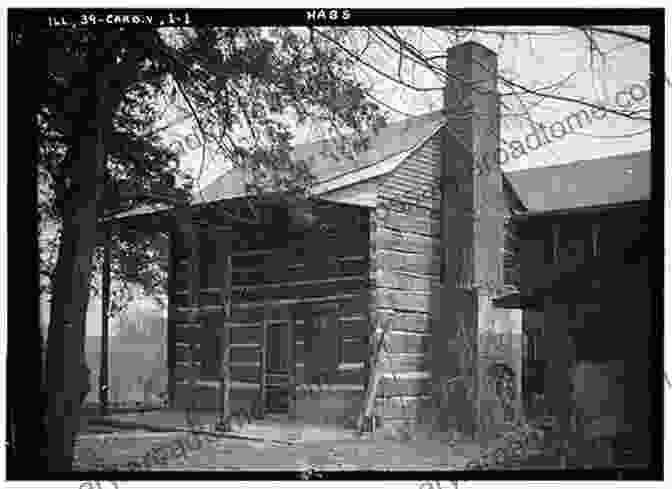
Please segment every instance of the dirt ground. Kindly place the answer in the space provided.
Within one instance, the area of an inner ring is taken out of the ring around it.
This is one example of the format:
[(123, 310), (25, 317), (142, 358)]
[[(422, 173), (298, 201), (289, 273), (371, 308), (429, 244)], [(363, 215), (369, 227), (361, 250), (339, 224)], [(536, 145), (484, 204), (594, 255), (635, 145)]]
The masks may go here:
[[(130, 461), (143, 459), (152, 461), (151, 467), (139, 470), (172, 470), (243, 471), (278, 470), (297, 471), (318, 470), (428, 470), (432, 469), (455, 470), (463, 469), (466, 463), (478, 455), (480, 447), (476, 444), (462, 443), (455, 446), (436, 440), (400, 441), (374, 437), (362, 439), (352, 430), (345, 430), (339, 427), (307, 425), (280, 418), (256, 421), (226, 438), (201, 437), (202, 442), (189, 444), (185, 455), (168, 456), (146, 457), (148, 453), (179, 444), (178, 440), (186, 438), (187, 434), (174, 431), (160, 433), (137, 429), (118, 427), (124, 423), (142, 425), (149, 424), (166, 428), (180, 426), (186, 428), (184, 412), (158, 412), (118, 414), (105, 419), (116, 427), (90, 419), (79, 439), (76, 452), (78, 470), (93, 470), (96, 465), (121, 470)], [(199, 413), (194, 420), (202, 429), (210, 428), (215, 419), (210, 413)]]
[[(292, 445), (283, 445), (267, 440), (231, 439), (211, 439), (205, 446), (189, 451), (185, 457), (177, 457), (159, 462), (144, 470), (187, 470), (234, 471), (285, 470), (292, 471), (321, 470), (428, 470), (432, 469), (459, 470), (470, 460), (468, 451), (450, 447), (446, 444), (426, 442), (397, 442), (389, 440), (329, 440), (297, 443)], [(171, 443), (178, 439), (179, 435), (166, 433), (161, 436), (142, 434), (108, 435), (103, 438), (81, 438), (78, 447), (79, 470), (91, 470), (96, 462), (119, 468), (132, 460), (139, 460), (154, 447)]]

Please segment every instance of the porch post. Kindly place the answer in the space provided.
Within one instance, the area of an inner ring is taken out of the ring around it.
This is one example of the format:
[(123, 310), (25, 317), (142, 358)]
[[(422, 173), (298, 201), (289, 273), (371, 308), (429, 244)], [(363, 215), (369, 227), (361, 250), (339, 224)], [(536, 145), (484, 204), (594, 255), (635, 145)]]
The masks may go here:
[[(201, 376), (201, 370), (198, 356), (194, 350), (194, 343), (201, 343), (203, 330), (200, 314), (200, 272), (199, 231), (198, 224), (194, 218), (194, 211), (189, 204), (175, 208), (175, 238), (180, 239), (180, 245), (184, 244), (184, 248), (187, 253), (188, 270), (187, 274), (189, 305), (184, 319), (180, 316), (180, 321), (198, 325), (196, 337), (190, 338), (185, 361), (188, 365), (188, 372), (187, 379), (190, 393), (187, 402), (189, 416), (196, 403), (197, 383)], [(174, 256), (170, 258), (174, 267), (178, 257)], [(170, 312), (176, 312), (176, 308), (171, 304)], [(177, 399), (173, 399), (175, 404), (180, 404)]]
[(296, 419), (296, 382), (295, 378), (296, 374), (295, 345), (296, 340), (295, 335), (295, 316), (290, 309), (289, 316), (289, 320), (287, 333), (288, 337), (288, 350), (287, 354), (288, 368), (288, 387), (289, 415), (290, 419)]
[[(219, 346), (218, 350), (219, 354), (218, 358), (220, 383), (218, 390), (218, 424), (226, 431), (230, 431), (229, 420), (231, 413), (230, 407), (231, 373), (230, 365), (231, 359), (230, 349), (231, 337), (229, 325), (232, 311), (232, 251), (229, 239), (222, 232), (214, 238), (223, 251), (218, 251), (216, 259), (218, 273), (221, 272), (220, 305), (222, 309), (219, 314), (222, 322), (217, 326), (216, 335)], [(225, 241), (227, 243), (226, 247), (222, 245)]]
[[(200, 240), (200, 228), (197, 222), (195, 222), (193, 209), (189, 206), (180, 210), (185, 237), (187, 242), (188, 262), (188, 286), (190, 302), (189, 322), (198, 324), (199, 340), (203, 338), (203, 326), (200, 320), (200, 290), (201, 286), (200, 267), (200, 252), (199, 248)], [(188, 351), (190, 394), (189, 407), (192, 409), (196, 408), (199, 404), (197, 397), (197, 383), (202, 374), (202, 366), (203, 358), (198, 358), (194, 342), (192, 342)]]
[(176, 311), (175, 292), (176, 251), (176, 245), (177, 235), (174, 225), (169, 234), (168, 271), (167, 296), (168, 294), (168, 308), (166, 344), (167, 350), (166, 355), (168, 378), (168, 401), (169, 407), (176, 408), (176, 379), (175, 375), (176, 359)]
[(108, 350), (109, 342), (109, 311), (110, 295), (111, 277), (110, 254), (110, 241), (111, 235), (107, 226), (104, 231), (103, 253), (102, 276), (102, 289), (101, 308), (102, 314), (101, 323), (102, 327), (101, 338), (101, 354), (100, 363), (99, 386), (100, 416), (106, 416), (109, 412), (108, 402), (109, 384), (109, 354)]

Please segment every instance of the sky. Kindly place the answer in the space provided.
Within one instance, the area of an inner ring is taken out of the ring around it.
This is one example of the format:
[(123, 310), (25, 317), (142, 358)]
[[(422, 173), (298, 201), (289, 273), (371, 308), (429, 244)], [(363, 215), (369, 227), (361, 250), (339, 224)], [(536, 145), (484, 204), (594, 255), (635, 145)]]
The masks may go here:
[[(650, 100), (648, 87), (649, 61), (648, 47), (622, 38), (600, 37), (600, 46), (607, 55), (604, 61), (589, 58), (584, 34), (567, 28), (539, 27), (508, 27), (511, 31), (533, 30), (544, 34), (533, 38), (522, 34), (502, 40), (496, 36), (485, 34), (475, 35), (470, 39), (480, 42), (499, 54), (499, 72), (508, 78), (541, 87), (569, 79), (553, 94), (598, 103), (605, 101), (609, 107), (620, 109), (647, 108)], [(599, 120), (594, 117), (579, 130), (560, 138), (554, 138), (553, 142), (517, 158), (511, 157), (504, 169), (511, 170), (555, 164), (650, 149), (649, 121), (632, 121), (620, 116), (610, 114)], [(441, 91), (414, 93), (365, 68), (359, 72), (360, 77), (374, 85), (374, 96), (400, 112), (418, 115), (441, 108)], [(186, 152), (180, 164), (197, 174), (200, 170), (203, 154), (196, 128), (190, 119), (170, 127), (163, 134), (167, 143), (181, 142)], [(501, 136), (504, 141), (500, 147), (510, 150), (510, 141), (523, 140), (531, 131), (529, 121), (508, 116), (511, 111), (521, 111), (520, 103), (514, 98), (506, 96), (503, 100), (511, 109), (502, 108)], [(548, 124), (561, 121), (585, 107), (572, 103), (547, 99), (529, 111), (533, 121)], [(408, 34), (422, 50), (430, 55), (440, 54), (449, 41), (441, 38), (442, 33), (428, 30), (419, 35), (416, 27), (399, 28)], [(230, 164), (217, 155), (213, 148), (206, 146), (206, 159), (200, 182), (203, 187), (230, 168)], [(441, 88), (441, 82), (432, 74), (406, 63), (406, 78), (419, 86)], [(367, 60), (387, 73), (397, 73), (398, 59), (386, 52), (370, 50)], [(314, 138), (306, 131), (297, 135), (296, 143), (308, 142)], [(390, 120), (397, 120), (405, 116), (391, 111)], [(630, 31), (646, 34), (643, 28), (630, 27)]]
[[(526, 85), (545, 86), (567, 80), (554, 94), (608, 105), (617, 109), (648, 108), (650, 99), (648, 86), (649, 64), (648, 46), (618, 38), (600, 37), (601, 47), (607, 54), (605, 61), (589, 58), (586, 39), (583, 33), (565, 28), (508, 27), (513, 31), (532, 30), (545, 35), (533, 37), (522, 34), (506, 38), (485, 34), (476, 34), (470, 39), (485, 45), (497, 53), (500, 74)], [(649, 122), (632, 120), (609, 114), (600, 119), (593, 117), (579, 131), (557, 138), (543, 147), (510, 157), (503, 169), (508, 170), (568, 163), (579, 160), (650, 149)], [(389, 113), (390, 121), (405, 117), (400, 113), (419, 114), (440, 109), (442, 102), (441, 90), (419, 93), (403, 88), (364, 67), (357, 75), (372, 85), (375, 97), (397, 110)], [(181, 167), (196, 174), (200, 173), (203, 153), (199, 135), (192, 120), (176, 120), (180, 112), (170, 111), (161, 125), (171, 126), (161, 132), (166, 144), (180, 142), (185, 150), (180, 162)], [(502, 107), (501, 140), (500, 147), (510, 153), (512, 141), (523, 141), (532, 131), (529, 119), (509, 117), (510, 111), (521, 111), (520, 101), (511, 97), (504, 97), (503, 102), (510, 108)], [(565, 121), (567, 117), (583, 109), (577, 104), (547, 99), (529, 110), (532, 122), (549, 125)], [(443, 32), (404, 27), (398, 29), (429, 55), (441, 54), (449, 43)], [(200, 181), (201, 188), (229, 169), (230, 165), (212, 147), (206, 146), (206, 158)], [(407, 63), (403, 68), (405, 78), (419, 86), (441, 88), (441, 81), (428, 72)], [(367, 60), (386, 73), (397, 73), (398, 59), (381, 50), (369, 50)], [(100, 335), (100, 301), (92, 298), (87, 323), (87, 335)], [(297, 134), (296, 143), (308, 142), (316, 137), (314, 133), (304, 131)], [(631, 31), (646, 34), (643, 28), (632, 27)], [(42, 304), (43, 313), (48, 308)]]

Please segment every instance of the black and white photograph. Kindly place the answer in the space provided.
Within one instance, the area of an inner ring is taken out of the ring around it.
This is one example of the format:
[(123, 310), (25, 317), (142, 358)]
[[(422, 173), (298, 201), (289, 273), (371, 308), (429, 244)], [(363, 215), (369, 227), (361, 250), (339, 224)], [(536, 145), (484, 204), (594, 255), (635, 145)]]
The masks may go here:
[(663, 8), (462, 8), (428, 9), (310, 8), (220, 8), (23, 8), (4, 9), (3, 164), (2, 294), (7, 315), (3, 325), (5, 480), (69, 480), (74, 487), (132, 487), (132, 480), (261, 479), (318, 480), (403, 479), (419, 489), (455, 488), (465, 480), (663, 480), (663, 394), (672, 386), (663, 366), (664, 188), (670, 153), (665, 118), (672, 92)]

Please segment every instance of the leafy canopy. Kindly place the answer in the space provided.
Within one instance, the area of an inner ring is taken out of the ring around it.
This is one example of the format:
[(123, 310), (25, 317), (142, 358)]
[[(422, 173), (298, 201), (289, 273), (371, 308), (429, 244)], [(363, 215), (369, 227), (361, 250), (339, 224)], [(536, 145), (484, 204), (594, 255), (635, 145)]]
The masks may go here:
[[(294, 130), (311, 124), (324, 128), (332, 135), (355, 132), (355, 137), (342, 140), (354, 150), (361, 149), (363, 138), (356, 137), (383, 122), (378, 106), (365, 98), (365, 88), (356, 78), (354, 61), (334, 45), (306, 29), (283, 27), (200, 27), (141, 31), (124, 29), (91, 32), (86, 30), (40, 32), (42, 42), (49, 46), (36, 129), (39, 139), (39, 211), (42, 225), (41, 260), (44, 290), (48, 292), (56, 258), (64, 199), (68, 198), (71, 150), (78, 137), (77, 127), (90, 122), (81, 120), (82, 107), (91, 102), (91, 60), (105, 57), (105, 76), (109, 89), (119, 101), (104, 139), (107, 154), (105, 190), (100, 208), (103, 215), (165, 200), (188, 201), (197, 176), (179, 169), (178, 155), (166, 145), (157, 128), (164, 124), (166, 112), (176, 108), (192, 117), (202, 136), (219, 154), (248, 173), (252, 193), (279, 191), (301, 193), (312, 180), (307, 163), (290, 159)], [(113, 300), (120, 307), (133, 296), (131, 284), (140, 284), (147, 295), (159, 296), (165, 281), (166, 235), (127, 230), (115, 233), (112, 246)], [(331, 35), (342, 39), (347, 29), (332, 29)], [(101, 254), (97, 254), (94, 266), (99, 269)], [(114, 99), (109, 93), (95, 95)], [(93, 291), (99, 290), (94, 280)]]

